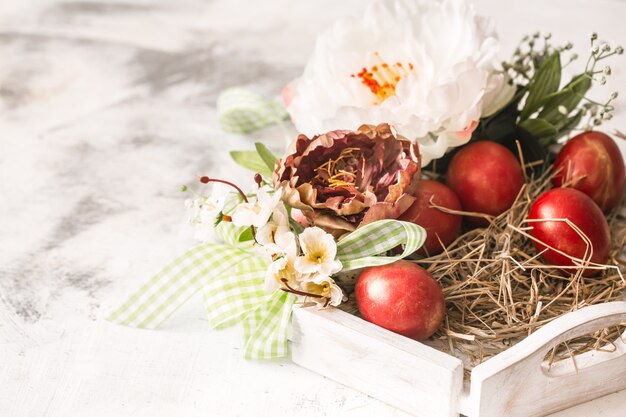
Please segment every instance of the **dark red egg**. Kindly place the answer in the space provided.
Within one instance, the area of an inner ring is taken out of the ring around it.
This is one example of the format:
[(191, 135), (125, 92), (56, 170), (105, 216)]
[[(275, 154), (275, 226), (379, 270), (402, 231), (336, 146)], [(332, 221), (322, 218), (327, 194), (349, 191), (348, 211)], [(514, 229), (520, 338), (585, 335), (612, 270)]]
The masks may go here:
[[(478, 141), (470, 144), (462, 148), (452, 159), (447, 171), (447, 183), (459, 197), (464, 211), (481, 213), (496, 216), (508, 210), (513, 204), (525, 181), (521, 165), (513, 153), (503, 146), (497, 143), (489, 141)], [(471, 223), (483, 227), (489, 223), (482, 217), (468, 217), (467, 220)]]
[(452, 189), (441, 183), (431, 180), (421, 180), (416, 191), (416, 200), (408, 210), (403, 213), (399, 220), (409, 221), (423, 227), (427, 233), (427, 238), (422, 248), (417, 252), (423, 255), (434, 255), (442, 252), (444, 248), (454, 241), (459, 234), (461, 227), (462, 217), (458, 215), (447, 213), (437, 208), (431, 207), (431, 202), (438, 206), (457, 211), (462, 210), (461, 204), (457, 196)]
[(445, 303), (443, 293), (440, 286), (426, 270), (412, 262), (401, 260), (388, 265), (371, 267), (367, 268), (360, 274), (355, 287), (356, 302), (359, 310), (364, 319), (396, 333), (418, 340), (423, 340), (429, 337), (438, 329), (442, 322), (445, 314)]
[(555, 186), (560, 187), (566, 184), (581, 191), (590, 197), (604, 212), (608, 212), (618, 204), (623, 194), (626, 178), (624, 160), (619, 148), (611, 137), (601, 132), (591, 131), (579, 134), (567, 142), (558, 154), (554, 164), (554, 170), (556, 174), (552, 181)]
[[(546, 250), (541, 256), (546, 262), (558, 266), (569, 274), (576, 271), (572, 268), (567, 268), (575, 265), (574, 261), (562, 254), (552, 249), (553, 248), (575, 258), (584, 259), (590, 255), (590, 261), (599, 264), (605, 264), (608, 260), (611, 243), (610, 230), (603, 213), (590, 197), (578, 190), (571, 188), (555, 188), (540, 195), (532, 205), (528, 217), (531, 228), (530, 234), (551, 247), (549, 248), (539, 242), (533, 242), (538, 253)], [(567, 219), (587, 237), (588, 242), (572, 227), (566, 222), (560, 219)], [(599, 270), (585, 269), (584, 276), (595, 276)]]

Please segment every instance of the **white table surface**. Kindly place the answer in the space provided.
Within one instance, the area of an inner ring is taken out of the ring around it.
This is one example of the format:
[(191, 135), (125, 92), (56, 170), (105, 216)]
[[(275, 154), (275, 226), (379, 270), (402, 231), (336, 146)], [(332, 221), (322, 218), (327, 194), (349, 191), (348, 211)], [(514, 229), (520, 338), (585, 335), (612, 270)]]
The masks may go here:
[[(204, 172), (242, 181), (247, 174), (229, 161), (226, 150), (249, 149), (260, 138), (278, 150), (285, 141), (278, 129), (269, 129), (250, 138), (222, 134), (216, 122), (215, 98), (223, 87), (242, 84), (269, 95), (300, 73), (318, 30), (340, 15), (359, 14), (366, 1), (212, 0), (107, 0), (85, 1), (22, 0), (0, 2), (0, 249), (0, 416), (333, 416), (407, 416), (403, 412), (283, 360), (267, 364), (243, 361), (240, 329), (210, 331), (198, 300), (186, 305), (159, 332), (113, 326), (97, 319), (173, 256), (194, 243), (184, 225), (181, 186)], [(605, 39), (626, 44), (626, 2), (607, 0), (500, 1), (479, 0), (476, 8), (496, 19), (506, 57), (523, 34), (534, 30), (551, 31), (556, 40), (574, 42), (585, 56), (588, 34), (596, 29)], [(620, 392), (556, 414), (560, 416), (625, 416), (626, 392)], [(626, 59), (612, 60), (613, 74), (604, 95), (621, 88), (620, 108), (626, 95)], [(620, 110), (607, 128), (626, 128), (626, 114)]]

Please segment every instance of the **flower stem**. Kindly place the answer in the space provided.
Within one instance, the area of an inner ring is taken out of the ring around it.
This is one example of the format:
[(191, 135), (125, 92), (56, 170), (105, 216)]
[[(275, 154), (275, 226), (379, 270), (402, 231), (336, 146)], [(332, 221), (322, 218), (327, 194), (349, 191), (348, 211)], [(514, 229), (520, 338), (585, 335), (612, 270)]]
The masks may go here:
[(238, 193), (242, 196), (243, 200), (247, 203), (249, 202), (248, 199), (245, 194), (238, 186), (231, 182), (224, 180), (214, 178), (210, 178), (207, 176), (203, 176), (199, 179), (201, 183), (206, 184), (210, 182), (216, 182), (225, 184), (236, 189)]
[(305, 296), (309, 296), (315, 298), (323, 298), (323, 296), (322, 295), (309, 293), (297, 290), (288, 285), (288, 280), (285, 278), (281, 278), (281, 283), (282, 281), (286, 288), (281, 288), (281, 290), (298, 295)]

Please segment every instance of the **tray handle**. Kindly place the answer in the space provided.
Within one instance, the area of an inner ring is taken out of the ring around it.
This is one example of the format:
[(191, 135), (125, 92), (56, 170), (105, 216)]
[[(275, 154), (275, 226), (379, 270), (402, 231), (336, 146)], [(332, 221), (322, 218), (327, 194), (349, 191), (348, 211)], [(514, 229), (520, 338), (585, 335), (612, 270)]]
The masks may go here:
[(543, 415), (626, 388), (626, 345), (619, 338), (615, 344), (617, 349), (613, 352), (592, 351), (574, 357), (578, 369), (573, 368), (571, 361), (562, 361), (555, 364), (549, 370), (542, 366), (546, 354), (560, 343), (589, 334), (601, 329), (626, 323), (626, 302), (619, 301), (586, 307), (558, 318), (551, 322), (508, 350), (490, 359), (473, 369), (471, 379), (470, 401), (472, 405), (470, 416), (520, 416)]

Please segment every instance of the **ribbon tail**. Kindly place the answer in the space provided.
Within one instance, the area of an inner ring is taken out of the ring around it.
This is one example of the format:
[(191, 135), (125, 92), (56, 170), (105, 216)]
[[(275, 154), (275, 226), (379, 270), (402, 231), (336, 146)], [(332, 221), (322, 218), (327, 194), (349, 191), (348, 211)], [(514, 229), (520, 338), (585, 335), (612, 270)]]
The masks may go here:
[(269, 260), (264, 257), (254, 254), (249, 254), (239, 263), (219, 276), (213, 276), (205, 280), (202, 290), (204, 303), (208, 318), (213, 328), (224, 328), (235, 324), (243, 319), (249, 313), (265, 303), (271, 295), (264, 291), (264, 283), (266, 272), (269, 266)]
[(244, 322), (244, 327), (246, 342), (244, 348), (244, 357), (249, 360), (266, 359), (272, 359), (287, 356), (289, 351), (288, 346), (288, 336), (291, 320), (293, 305), (297, 298), (292, 294), (277, 290), (271, 296), (267, 303), (260, 305), (258, 309), (250, 313)]
[(156, 328), (183, 304), (195, 293), (200, 290), (203, 280), (220, 276), (243, 259), (247, 254), (241, 249), (226, 245), (208, 243), (196, 247), (170, 262), (165, 268), (155, 275), (108, 316), (107, 320), (120, 324), (137, 327), (148, 328)]

